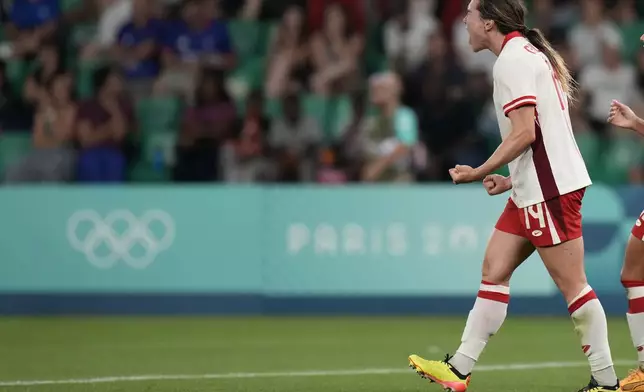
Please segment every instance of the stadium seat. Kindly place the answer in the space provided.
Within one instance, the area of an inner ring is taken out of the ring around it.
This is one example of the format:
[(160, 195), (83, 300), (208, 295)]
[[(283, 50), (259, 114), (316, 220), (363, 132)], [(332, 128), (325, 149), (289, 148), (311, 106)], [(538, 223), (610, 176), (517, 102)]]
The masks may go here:
[(601, 170), (597, 170), (593, 179), (599, 182), (611, 185), (619, 185), (629, 183), (630, 179), (631, 170), (641, 166), (644, 161), (644, 149), (641, 141), (640, 141), (629, 136), (615, 136), (610, 141), (602, 142), (602, 147), (603, 151), (600, 158), (601, 166)]
[(259, 57), (254, 57), (256, 58), (249, 59), (243, 64), (237, 67), (229, 77), (227, 81), (229, 90), (235, 99), (245, 98), (248, 94), (251, 91), (262, 87), (265, 73), (266, 62), (265, 58)]
[(83, 60), (77, 62), (76, 67), (76, 86), (78, 97), (81, 99), (86, 99), (92, 97), (94, 93), (94, 72), (104, 64), (102, 62), (96, 61), (81, 61)]
[(330, 115), (332, 115), (333, 101), (329, 98), (312, 94), (306, 94), (302, 100), (302, 109), (305, 114), (316, 119), (322, 131), (325, 136), (329, 134)]
[(61, 8), (64, 12), (66, 12), (78, 7), (82, 6), (84, 0), (61, 0), (60, 4)]
[(273, 25), (268, 23), (240, 20), (230, 20), (228, 24), (229, 33), (239, 59), (240, 63), (244, 63), (250, 59), (259, 56), (264, 56), (267, 50), (269, 40), (272, 33)]
[(336, 140), (341, 137), (344, 132), (346, 124), (351, 120), (352, 114), (352, 104), (350, 96), (341, 96), (334, 100), (332, 114), (329, 116), (330, 120), (328, 136), (330, 140)]
[(282, 114), (282, 112), (281, 99), (271, 98), (270, 99), (266, 99), (265, 104), (264, 110), (266, 115), (267, 116), (272, 119), (279, 118)]
[(31, 133), (27, 131), (11, 132), (4, 131), (0, 136), (0, 172), (3, 176), (7, 168), (8, 167), (16, 162), (30, 151), (32, 147), (32, 140)]
[(182, 111), (182, 104), (180, 99), (172, 97), (151, 97), (140, 101), (137, 106), (137, 117), (142, 133), (146, 134), (150, 134), (178, 129)]
[(599, 139), (595, 133), (589, 130), (588, 131), (575, 134), (575, 138), (579, 149), (585, 162), (586, 166), (591, 178), (601, 177), (603, 169), (601, 144)]
[(84, 45), (88, 43), (92, 40), (95, 35), (97, 31), (97, 24), (79, 24), (73, 26), (71, 30), (71, 35), (68, 44), (77, 47)]
[(29, 71), (29, 63), (25, 61), (21, 60), (9, 60), (6, 64), (6, 71), (8, 80), (14, 93), (18, 96), (22, 96), (22, 90)]
[(130, 180), (138, 182), (163, 182), (171, 180), (171, 170), (174, 165), (175, 155), (176, 133), (172, 131), (158, 132), (142, 135), (142, 153), (141, 160), (135, 164), (129, 174)]

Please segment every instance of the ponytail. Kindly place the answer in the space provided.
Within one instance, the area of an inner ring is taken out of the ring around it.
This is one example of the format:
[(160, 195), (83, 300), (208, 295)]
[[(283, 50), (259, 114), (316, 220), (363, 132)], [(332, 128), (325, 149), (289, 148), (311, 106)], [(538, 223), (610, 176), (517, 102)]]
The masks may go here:
[(578, 88), (578, 84), (573, 78), (563, 59), (552, 46), (539, 29), (527, 29), (522, 32), (532, 45), (546, 55), (552, 66), (556, 75), (568, 97), (571, 101), (575, 101)]

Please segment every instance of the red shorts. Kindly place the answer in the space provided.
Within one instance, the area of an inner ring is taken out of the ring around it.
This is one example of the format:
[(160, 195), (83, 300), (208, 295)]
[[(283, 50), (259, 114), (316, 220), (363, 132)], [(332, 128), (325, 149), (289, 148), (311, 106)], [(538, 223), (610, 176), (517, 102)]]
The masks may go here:
[(632, 235), (637, 238), (643, 241), (644, 241), (644, 211), (643, 211), (638, 218), (635, 223), (631, 231)]
[(536, 247), (546, 247), (555, 245), (578, 238), (582, 236), (582, 222), (581, 209), (585, 188), (524, 208), (518, 208), (510, 198), (495, 228), (500, 231), (516, 235), (527, 239)]

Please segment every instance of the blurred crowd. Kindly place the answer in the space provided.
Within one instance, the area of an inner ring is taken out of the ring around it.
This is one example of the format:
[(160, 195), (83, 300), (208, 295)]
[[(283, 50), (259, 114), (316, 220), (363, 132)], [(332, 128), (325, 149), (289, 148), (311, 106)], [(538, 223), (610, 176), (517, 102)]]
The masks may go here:
[[(301, 182), (342, 183), (363, 181), (363, 168), (373, 156), (366, 151), (383, 118), (369, 100), (371, 75), (387, 70), (396, 71), (404, 83), (402, 103), (414, 111), (418, 119), (418, 142), (411, 150), (403, 182), (449, 181), (447, 169), (456, 164), (480, 165), (500, 142), (491, 95), (491, 73), (495, 58), (490, 52), (472, 53), (463, 21), (466, 0), (4, 0), (0, 11), (0, 165), (6, 183), (51, 182)], [(644, 50), (639, 39), (644, 32), (644, 1), (626, 0), (527, 0), (530, 27), (540, 28), (564, 57), (582, 88), (571, 113), (578, 144), (594, 181), (615, 184), (644, 182), (644, 145), (634, 134), (605, 126), (611, 99), (618, 99), (644, 114)]]

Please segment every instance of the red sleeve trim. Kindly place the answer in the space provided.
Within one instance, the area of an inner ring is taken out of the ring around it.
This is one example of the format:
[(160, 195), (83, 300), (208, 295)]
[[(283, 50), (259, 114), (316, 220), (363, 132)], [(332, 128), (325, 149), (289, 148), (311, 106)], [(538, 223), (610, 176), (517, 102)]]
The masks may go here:
[(503, 106), (503, 108), (505, 111), (508, 107), (513, 105), (519, 102), (519, 101), (528, 100), (534, 101), (536, 104), (536, 96), (522, 96), (510, 102)]
[(519, 108), (526, 106), (536, 106), (537, 102), (535, 96), (523, 96), (512, 101), (507, 104), (503, 107), (506, 118), (510, 112)]
[(522, 107), (529, 106), (536, 106), (536, 102), (530, 102), (526, 101), (526, 102), (519, 103), (516, 105), (510, 108), (506, 109), (504, 113), (507, 118), (509, 114), (509, 113), (513, 111)]

